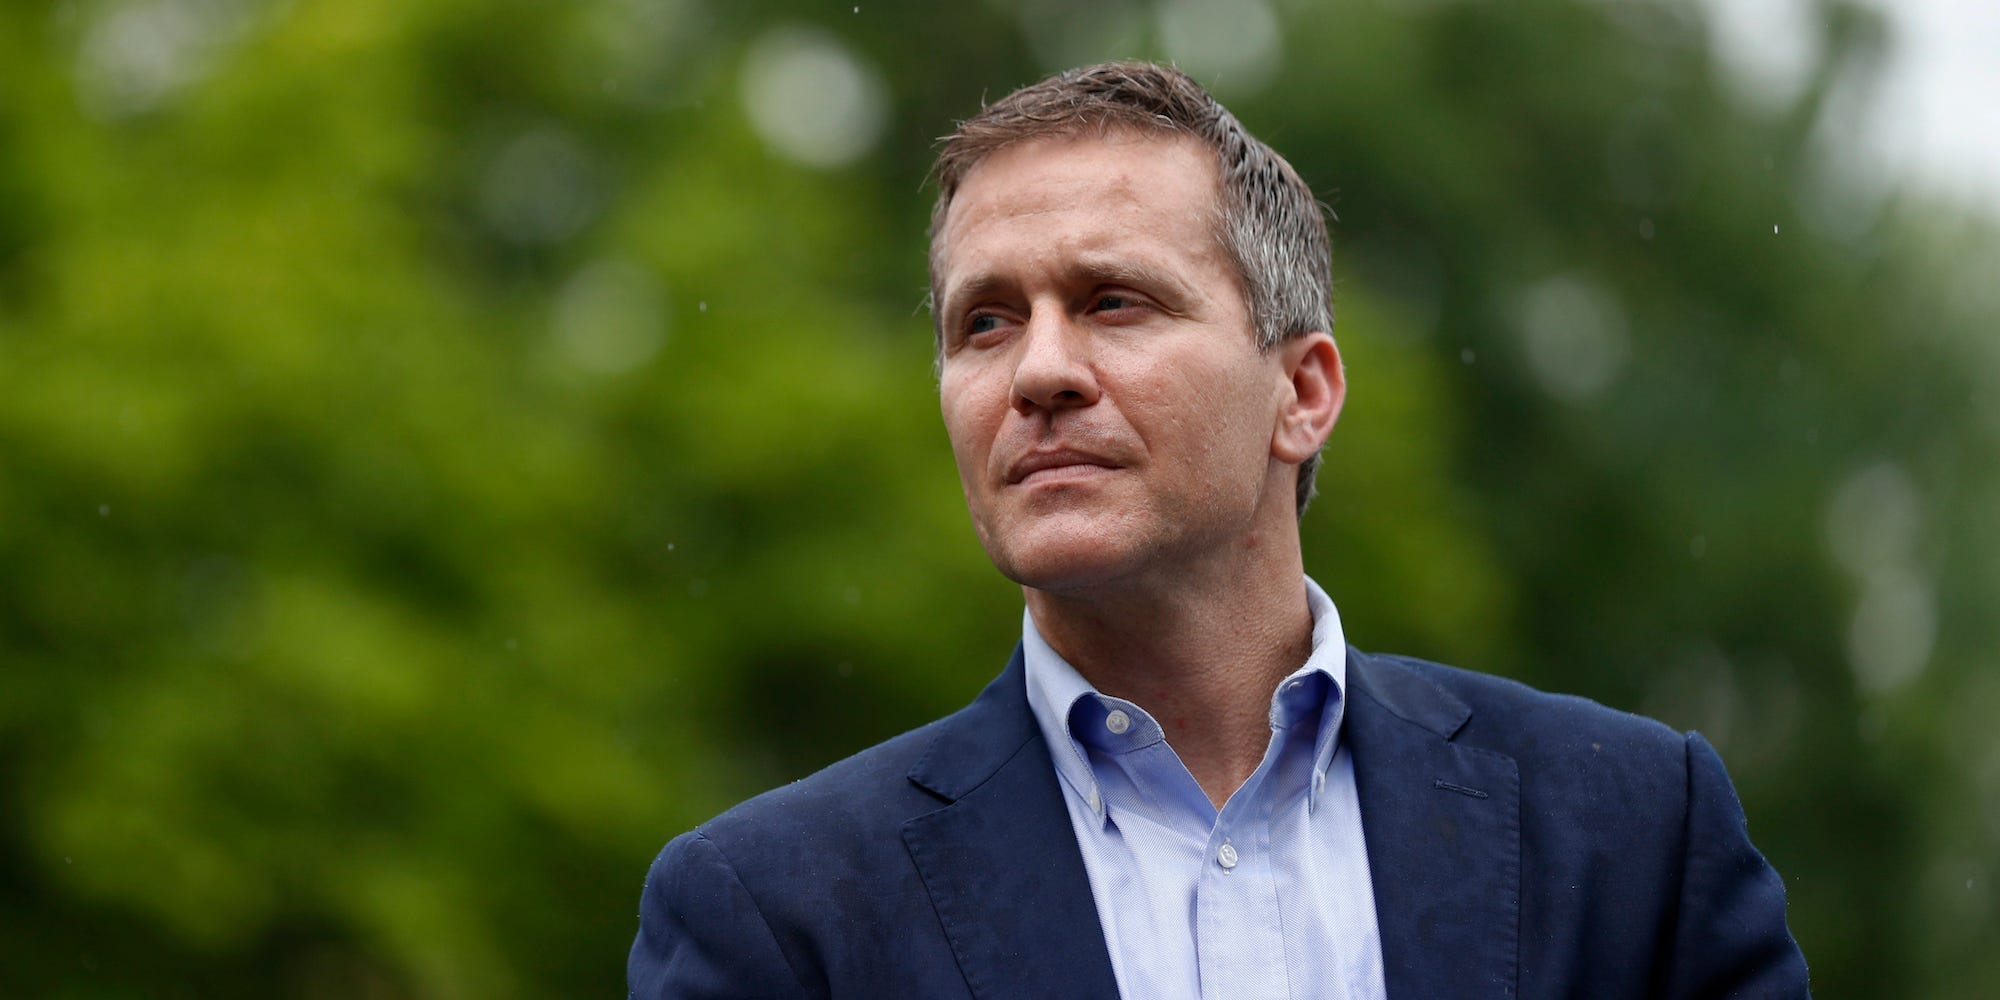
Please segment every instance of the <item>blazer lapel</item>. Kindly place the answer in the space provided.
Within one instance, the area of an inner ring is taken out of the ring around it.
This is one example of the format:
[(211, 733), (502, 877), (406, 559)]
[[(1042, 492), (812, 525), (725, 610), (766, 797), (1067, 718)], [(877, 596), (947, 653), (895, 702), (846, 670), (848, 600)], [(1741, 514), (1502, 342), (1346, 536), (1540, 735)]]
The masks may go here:
[(1519, 777), (1513, 758), (1451, 741), (1472, 714), (1464, 703), (1403, 665), (1367, 656), (1349, 647), (1349, 695), (1343, 735), (1352, 754), (1382, 946), (1387, 995), (1391, 998), (1462, 997), (1512, 997), (1517, 988), (1520, 869)]
[(1117, 996), (1117, 987), (1088, 881), (1051, 758), (1026, 702), (1023, 661), (1018, 647), (1008, 667), (967, 710), (944, 720), (930, 749), (910, 773), (910, 780), (948, 801), (942, 809), (911, 819), (903, 828), (905, 843), (930, 896), (972, 995), (983, 1000), (1040, 997)]

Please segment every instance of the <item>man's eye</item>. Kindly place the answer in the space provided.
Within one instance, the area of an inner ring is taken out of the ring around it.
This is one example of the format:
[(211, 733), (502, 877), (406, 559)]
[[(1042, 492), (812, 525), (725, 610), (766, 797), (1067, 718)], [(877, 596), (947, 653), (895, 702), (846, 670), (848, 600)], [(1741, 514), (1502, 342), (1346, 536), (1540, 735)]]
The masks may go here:
[(966, 326), (967, 335), (975, 335), (991, 331), (999, 328), (1001, 322), (999, 317), (989, 314), (982, 314), (971, 317)]
[(1121, 310), (1138, 304), (1131, 296), (1113, 293), (1099, 295), (1095, 300), (1093, 309), (1100, 312)]

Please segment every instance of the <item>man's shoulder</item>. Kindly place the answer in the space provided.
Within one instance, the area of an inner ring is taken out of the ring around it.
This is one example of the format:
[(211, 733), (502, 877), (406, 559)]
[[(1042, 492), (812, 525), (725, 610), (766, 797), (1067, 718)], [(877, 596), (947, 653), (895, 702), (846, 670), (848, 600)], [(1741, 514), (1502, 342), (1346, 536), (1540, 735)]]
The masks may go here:
[(821, 860), (838, 856), (855, 865), (881, 864), (901, 854), (902, 830), (909, 821), (936, 811), (973, 788), (1018, 753), (1036, 732), (1023, 687), (1021, 658), (1017, 649), (1004, 670), (967, 706), (838, 761), (810, 775), (759, 794), (698, 825), (675, 842), (705, 840), (735, 864), (781, 871), (811, 868)]
[(1436, 714), (1457, 728), (1449, 736), (1456, 742), (1499, 752), (1523, 762), (1572, 759), (1581, 756), (1655, 762), (1661, 766), (1682, 767), (1687, 736), (1654, 719), (1614, 708), (1581, 696), (1549, 692), (1511, 678), (1402, 655), (1371, 653), (1358, 655), (1359, 669), (1369, 675), (1364, 683), (1378, 693), (1389, 711), (1406, 716), (1417, 714), (1408, 707), (1433, 693), (1448, 708)]
[[(752, 797), (667, 843), (649, 870), (641, 906), (641, 925), (628, 970), (636, 995), (679, 995), (697, 982), (774, 996), (802, 995), (799, 985), (818, 994), (833, 982), (856, 984), (856, 995), (885, 995), (883, 983), (928, 984), (957, 981), (951, 952), (940, 937), (912, 951), (904, 931), (937, 918), (904, 836), (910, 822), (944, 807), (947, 799), (920, 784), (930, 758), (952, 744), (952, 735), (983, 719), (966, 709), (868, 748), (806, 777)], [(912, 994), (936, 994), (937, 986), (915, 985)]]
[[(1615, 709), (1582, 697), (1547, 692), (1513, 679), (1407, 657), (1366, 655), (1359, 667), (1357, 693), (1380, 704), (1371, 724), (1379, 734), (1386, 717), (1424, 727), (1423, 733), (1391, 722), (1406, 735), (1439, 740), (1460, 752), (1490, 755), (1518, 782), (1523, 837), (1535, 845), (1539, 864), (1555, 858), (1602, 859), (1614, 852), (1625, 858), (1652, 857), (1660, 871), (1676, 865), (1698, 767), (1712, 760), (1718, 777), (1722, 767), (1706, 744), (1650, 718)], [(1356, 748), (1356, 768), (1363, 768), (1365, 748)]]
[(898, 827), (912, 816), (944, 804), (939, 799), (911, 782), (908, 775), (931, 747), (951, 715), (903, 733), (836, 762), (808, 776), (771, 789), (742, 802), (697, 827), (699, 833), (714, 840), (735, 844), (748, 839), (796, 844), (803, 840), (851, 836), (877, 826)]

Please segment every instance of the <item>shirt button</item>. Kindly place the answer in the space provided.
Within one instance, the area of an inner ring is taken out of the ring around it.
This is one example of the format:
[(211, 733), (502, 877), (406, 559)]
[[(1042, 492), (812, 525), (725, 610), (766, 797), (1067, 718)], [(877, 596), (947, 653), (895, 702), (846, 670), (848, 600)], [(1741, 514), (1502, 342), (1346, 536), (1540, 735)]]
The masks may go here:
[(1225, 869), (1233, 869), (1238, 863), (1238, 853), (1231, 843), (1225, 842), (1219, 849), (1217, 853), (1218, 863)]
[(1121, 735), (1127, 732), (1131, 726), (1131, 718), (1125, 711), (1113, 709), (1107, 716), (1105, 722), (1106, 727), (1113, 735)]

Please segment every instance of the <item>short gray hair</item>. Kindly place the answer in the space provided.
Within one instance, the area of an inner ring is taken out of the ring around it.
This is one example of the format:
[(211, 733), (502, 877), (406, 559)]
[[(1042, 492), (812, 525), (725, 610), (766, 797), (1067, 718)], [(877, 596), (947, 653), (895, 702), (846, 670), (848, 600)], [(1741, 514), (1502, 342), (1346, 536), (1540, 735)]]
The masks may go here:
[[(939, 191), (931, 218), (929, 262), (932, 304), (939, 300), (942, 262), (938, 238), (953, 199), (966, 175), (985, 158), (1003, 148), (1031, 139), (1125, 130), (1186, 134), (1214, 153), (1219, 175), (1217, 239), (1242, 279), (1259, 347), (1267, 351), (1288, 339), (1332, 328), (1330, 241), (1323, 207), (1287, 160), (1254, 136), (1199, 84), (1177, 69), (1141, 62), (1114, 62), (1074, 69), (1015, 91), (963, 122), (941, 144), (934, 171)], [(1296, 503), (1301, 516), (1313, 495), (1318, 453), (1299, 465)], [(934, 332), (942, 349), (942, 320), (933, 309)]]

